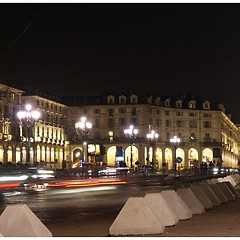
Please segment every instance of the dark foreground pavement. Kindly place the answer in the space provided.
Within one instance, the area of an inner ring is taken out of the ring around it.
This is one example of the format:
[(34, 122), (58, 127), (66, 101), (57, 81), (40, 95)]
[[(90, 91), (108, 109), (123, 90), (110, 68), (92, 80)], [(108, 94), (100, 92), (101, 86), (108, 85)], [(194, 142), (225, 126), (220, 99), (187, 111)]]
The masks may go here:
[[(200, 215), (193, 215), (193, 217), (187, 220), (181, 220), (174, 226), (169, 227), (165, 227), (164, 233), (157, 235), (144, 235), (151, 237), (210, 237), (240, 237), (240, 199), (237, 199), (213, 208)], [(70, 222), (67, 218), (64, 222), (50, 225), (45, 225), (52, 233), (54, 237), (104, 237), (109, 236), (109, 229), (116, 217), (117, 216), (105, 216), (99, 217), (92, 219), (87, 220), (83, 222)]]

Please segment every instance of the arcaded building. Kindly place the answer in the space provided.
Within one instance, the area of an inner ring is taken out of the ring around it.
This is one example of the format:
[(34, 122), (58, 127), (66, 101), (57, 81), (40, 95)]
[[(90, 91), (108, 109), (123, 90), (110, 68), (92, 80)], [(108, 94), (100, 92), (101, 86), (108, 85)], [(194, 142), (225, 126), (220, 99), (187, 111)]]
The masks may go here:
[[(29, 157), (29, 164), (40, 163), (56, 168), (62, 168), (64, 159), (70, 166), (85, 157), (85, 161), (93, 164), (114, 166), (123, 161), (129, 166), (135, 167), (139, 165), (153, 165), (160, 169), (164, 166), (167, 169), (174, 169), (176, 157), (179, 161), (178, 168), (190, 168), (194, 165), (199, 166), (202, 161), (226, 167), (238, 167), (239, 147), (239, 128), (231, 119), (231, 115), (227, 112), (222, 103), (216, 103), (205, 100), (197, 99), (191, 96), (183, 95), (179, 97), (166, 97), (154, 94), (142, 95), (131, 93), (111, 93), (90, 97), (80, 97), (58, 98), (45, 94), (39, 91), (24, 91), (17, 88), (1, 84), (0, 112), (1, 116), (0, 129), (0, 162), (4, 164), (11, 163), (26, 163)], [(27, 104), (31, 104), (34, 109), (40, 112), (40, 118), (26, 131), (26, 126), (20, 124), (16, 114)], [(75, 124), (84, 116), (93, 125), (87, 134), (76, 131)], [(134, 131), (129, 135), (129, 129), (132, 124)], [(153, 138), (148, 138), (153, 130), (155, 134)], [(178, 141), (173, 143), (174, 136)]]
[[(156, 96), (140, 96), (133, 94), (110, 94), (105, 96), (82, 98), (72, 98), (71, 103), (68, 102), (69, 109), (68, 122), (72, 125), (68, 127), (69, 137), (74, 136), (74, 124), (81, 116), (85, 116), (93, 123), (93, 128), (89, 134), (88, 139), (88, 144), (103, 144), (106, 148), (106, 154), (99, 160), (108, 165), (114, 165), (119, 161), (124, 160), (129, 167), (132, 160), (134, 168), (138, 164), (147, 164), (156, 163), (156, 167), (160, 168), (164, 165), (169, 169), (173, 168), (175, 161), (172, 160), (180, 157), (182, 161), (178, 165), (182, 168), (189, 168), (196, 164), (199, 166), (202, 161), (209, 163), (212, 161), (215, 165), (220, 165), (228, 167), (238, 167), (238, 128), (231, 120), (230, 114), (227, 114), (223, 104), (205, 101), (186, 96), (175, 98)], [(124, 133), (124, 130), (129, 128), (131, 124), (138, 130), (138, 134), (132, 138)], [(146, 135), (153, 129), (158, 134), (158, 138), (151, 141)], [(172, 144), (171, 140), (175, 135), (180, 139), (180, 143)], [(74, 151), (79, 147), (75, 146), (72, 150), (72, 158), (75, 159)], [(95, 161), (97, 158), (88, 157), (90, 161)]]

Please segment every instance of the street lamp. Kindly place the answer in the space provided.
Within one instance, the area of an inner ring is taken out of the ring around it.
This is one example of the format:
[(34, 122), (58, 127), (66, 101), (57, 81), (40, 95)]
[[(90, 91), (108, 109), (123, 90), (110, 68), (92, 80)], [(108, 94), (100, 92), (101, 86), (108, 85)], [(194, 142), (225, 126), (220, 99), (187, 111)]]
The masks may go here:
[(125, 135), (128, 135), (129, 139), (130, 137), (131, 143), (131, 152), (130, 159), (131, 169), (133, 166), (133, 156), (132, 149), (133, 143), (133, 139), (135, 139), (138, 133), (138, 129), (134, 128), (134, 126), (132, 125), (130, 125), (129, 129), (125, 129), (124, 132)]
[(154, 130), (151, 130), (146, 136), (148, 140), (149, 138), (150, 144), (151, 147), (152, 145), (152, 152), (153, 150), (152, 155), (152, 161), (153, 167), (154, 169), (156, 165), (155, 154), (155, 142), (158, 138), (159, 136), (158, 132), (157, 134)]
[[(25, 110), (17, 112), (17, 116), (19, 120), (20, 130), (20, 136), (22, 136), (22, 127), (26, 127), (27, 129), (27, 156), (26, 161), (29, 165), (30, 163), (30, 147), (31, 137), (30, 132), (31, 128), (35, 125), (40, 117), (40, 112), (36, 110), (32, 110), (32, 105), (30, 104), (26, 104), (25, 106)], [(22, 162), (22, 159), (21, 160)]]
[(174, 166), (175, 176), (176, 174), (177, 160), (176, 154), (177, 146), (180, 144), (181, 140), (181, 139), (176, 136), (174, 136), (174, 137), (170, 139), (170, 143), (174, 146), (175, 153), (173, 154), (175, 154), (174, 159)]
[(80, 121), (75, 124), (75, 128), (78, 135), (82, 135), (82, 160), (80, 162), (80, 166), (82, 162), (85, 162), (85, 156), (84, 145), (86, 144), (85, 139), (86, 141), (86, 137), (89, 133), (92, 127), (92, 124), (89, 122), (88, 122), (86, 117), (81, 117)]

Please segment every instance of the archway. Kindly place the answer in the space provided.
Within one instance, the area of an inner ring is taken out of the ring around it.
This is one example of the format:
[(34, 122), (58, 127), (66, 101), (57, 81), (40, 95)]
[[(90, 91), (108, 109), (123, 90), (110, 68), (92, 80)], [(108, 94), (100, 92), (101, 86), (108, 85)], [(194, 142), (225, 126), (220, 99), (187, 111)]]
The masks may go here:
[(8, 162), (12, 162), (12, 147), (10, 146), (8, 146), (7, 154), (8, 158), (7, 160)]
[(16, 163), (21, 162), (21, 151), (19, 146), (17, 146), (16, 149)]
[(178, 168), (179, 166), (181, 170), (183, 168), (185, 167), (185, 154), (183, 149), (181, 148), (177, 148), (176, 151), (176, 158), (179, 157), (182, 159), (182, 162), (177, 164)]
[(108, 148), (107, 153), (107, 165), (111, 166), (115, 166), (116, 164), (116, 146), (110, 146), (112, 147)]
[[(128, 146), (125, 150), (125, 161), (128, 167), (129, 166), (130, 168), (131, 164), (131, 146)], [(138, 150), (136, 146), (132, 146), (132, 162), (133, 168), (137, 166), (135, 164), (138, 160)]]
[(0, 162), (3, 163), (4, 157), (4, 152), (3, 147), (4, 146), (0, 145)]
[(156, 167), (158, 168), (162, 168), (162, 162), (163, 164), (162, 157), (162, 152), (161, 148), (157, 147), (159, 148), (156, 148)]
[(198, 167), (198, 151), (194, 148), (190, 148), (188, 152), (188, 160), (189, 158), (188, 167), (189, 167), (191, 168), (197, 165)]
[(165, 169), (167, 170), (172, 169), (173, 165), (172, 158), (172, 150), (170, 148), (166, 148), (165, 151), (165, 162), (166, 164)]
[(75, 148), (73, 151), (73, 163), (72, 167), (74, 167), (72, 168), (80, 166), (80, 161), (82, 158), (82, 149), (80, 148)]
[(210, 161), (213, 161), (213, 151), (211, 149), (207, 148), (205, 148), (202, 152), (202, 160), (203, 162), (207, 162), (209, 164)]

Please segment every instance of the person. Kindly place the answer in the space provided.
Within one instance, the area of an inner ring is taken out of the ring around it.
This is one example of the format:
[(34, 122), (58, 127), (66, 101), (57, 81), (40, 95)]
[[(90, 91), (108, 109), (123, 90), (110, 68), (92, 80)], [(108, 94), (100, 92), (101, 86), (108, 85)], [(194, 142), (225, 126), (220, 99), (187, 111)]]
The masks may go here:
[(205, 173), (206, 175), (208, 171), (208, 167), (207, 162), (204, 162)]

